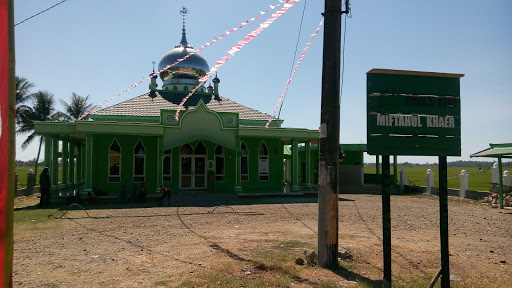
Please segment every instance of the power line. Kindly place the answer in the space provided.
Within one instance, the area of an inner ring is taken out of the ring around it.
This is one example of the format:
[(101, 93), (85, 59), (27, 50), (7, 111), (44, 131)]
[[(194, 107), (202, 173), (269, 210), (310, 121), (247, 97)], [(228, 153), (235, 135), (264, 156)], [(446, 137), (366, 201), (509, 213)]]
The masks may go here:
[(347, 21), (347, 17), (352, 19), (352, 13), (350, 7), (350, 2), (346, 0), (345, 5), (346, 13), (343, 14), (345, 14), (344, 23), (343, 45), (342, 50), (342, 71), (341, 76), (340, 95), (340, 101), (342, 96), (343, 91), (344, 75), (345, 54), (346, 32), (347, 28), (346, 30), (347, 24), (346, 26)]
[(27, 21), (28, 20), (37, 16), (57, 6), (67, 1), (68, 0), (64, 0), (60, 2), (42, 11), (27, 18), (22, 21), (15, 24), (14, 26), (16, 26)]
[(343, 92), (344, 74), (345, 55), (345, 46), (346, 40), (345, 42), (346, 34), (346, 25), (347, 21), (346, 21), (348, 16), (346, 15), (345, 14), (344, 27), (343, 43), (342, 56), (342, 70), (341, 77), (340, 96), (340, 100)]
[[(304, 2), (304, 6), (300, 23), (299, 31), (296, 44), (294, 56), (291, 67), (290, 74), (291, 74), (294, 68), (297, 51), (300, 38), (303, 21), (306, 7), (307, 3), (307, 0)], [(286, 93), (287, 93), (286, 91), (281, 104), (277, 118), (279, 119), (282, 108), (284, 103), (284, 98), (286, 97)]]

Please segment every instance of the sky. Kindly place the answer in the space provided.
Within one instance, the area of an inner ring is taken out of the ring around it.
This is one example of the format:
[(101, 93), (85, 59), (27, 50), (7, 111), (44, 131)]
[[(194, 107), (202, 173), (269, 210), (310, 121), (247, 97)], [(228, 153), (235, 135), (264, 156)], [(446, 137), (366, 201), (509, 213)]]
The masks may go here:
[[(487, 148), (489, 143), (512, 143), (512, 16), (512, 1), (441, 0), (421, 1), (399, 0), (352, 0), (352, 17), (346, 20), (344, 79), (341, 100), (340, 143), (366, 143), (366, 71), (377, 68), (466, 74), (461, 81), (462, 157), (448, 157), (448, 161), (469, 160), (469, 155)], [(188, 43), (197, 48), (228, 30), (258, 15), (280, 0), (211, 0), (145, 0), (69, 0), (52, 9), (15, 27), (16, 75), (25, 77), (36, 85), (35, 90), (45, 90), (54, 94), (58, 109), (62, 109), (59, 98), (68, 102), (73, 92), (89, 98), (94, 104), (98, 104), (136, 83), (152, 71), (152, 62), (157, 62), (181, 40), (182, 18), (178, 11), (187, 6), (186, 27)], [(271, 115), (291, 72), (298, 37), (297, 60), (322, 18), (324, 1), (301, 0), (227, 62), (218, 72), (220, 95)], [(310, 47), (287, 92), (280, 117), (284, 120), (283, 127), (318, 129), (320, 120), (323, 27)], [(212, 67), (235, 44), (271, 15), (266, 13), (259, 21), (254, 21), (200, 52)], [(15, 0), (15, 24), (61, 1), (57, 0)], [(36, 157), (38, 146), (35, 140), (25, 151), (20, 148), (26, 136), (17, 136), (16, 160), (29, 160)], [(148, 92), (148, 81), (134, 89), (107, 103), (106, 107)], [(438, 162), (436, 157), (399, 156), (398, 162)], [(365, 156), (365, 162), (375, 162), (374, 156)]]

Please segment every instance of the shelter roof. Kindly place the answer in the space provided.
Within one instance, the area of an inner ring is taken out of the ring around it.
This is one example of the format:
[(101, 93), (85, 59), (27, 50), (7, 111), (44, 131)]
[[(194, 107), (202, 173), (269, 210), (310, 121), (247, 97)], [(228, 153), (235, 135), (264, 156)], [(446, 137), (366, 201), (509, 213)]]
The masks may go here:
[[(94, 115), (125, 116), (160, 116), (160, 110), (177, 110), (180, 103), (187, 94), (174, 92), (162, 91), (155, 91), (154, 98), (150, 97), (150, 92), (138, 96), (94, 112), (92, 116), (94, 119)], [(194, 109), (198, 104), (201, 99), (207, 108), (216, 112), (233, 112), (239, 114), (239, 119), (248, 120), (268, 120), (271, 115), (251, 108), (224, 97), (216, 95), (199, 93), (195, 93), (186, 101), (183, 110)]]
[[(367, 144), (339, 144), (340, 149), (344, 151), (353, 151), (366, 152), (367, 150)], [(313, 151), (315, 151), (319, 149), (319, 148), (318, 144), (312, 144), (310, 148)], [(299, 151), (304, 151), (305, 149), (305, 147), (303, 146), (299, 146)]]
[(486, 149), (470, 155), (470, 157), (481, 157), (502, 158), (512, 158), (512, 143), (503, 143), (501, 144), (490, 144), (489, 143), (490, 147)]

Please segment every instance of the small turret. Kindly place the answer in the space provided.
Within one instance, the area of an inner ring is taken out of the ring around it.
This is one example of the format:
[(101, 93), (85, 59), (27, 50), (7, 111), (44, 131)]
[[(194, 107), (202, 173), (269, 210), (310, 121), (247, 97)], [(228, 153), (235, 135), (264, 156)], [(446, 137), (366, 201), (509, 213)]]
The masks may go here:
[(213, 80), (212, 80), (214, 84), (214, 89), (213, 93), (218, 95), (219, 91), (218, 93), (218, 84), (220, 83), (220, 79), (217, 77), (217, 73), (215, 77)]
[(155, 73), (154, 68), (155, 61), (153, 61), (153, 72), (149, 74), (149, 76), (151, 79), (151, 81), (149, 87), (151, 91), (155, 91), (158, 86), (157, 82), (156, 84), (156, 79), (158, 78), (158, 74)]
[(211, 86), (211, 82), (210, 82), (208, 87), (207, 88), (208, 93), (213, 93), (214, 91), (214, 89), (212, 85)]

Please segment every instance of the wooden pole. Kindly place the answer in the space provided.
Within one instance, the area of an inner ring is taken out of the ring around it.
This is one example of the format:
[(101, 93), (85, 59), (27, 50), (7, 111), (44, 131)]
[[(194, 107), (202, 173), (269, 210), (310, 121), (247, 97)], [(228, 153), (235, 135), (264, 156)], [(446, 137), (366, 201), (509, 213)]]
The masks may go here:
[(324, 267), (334, 267), (338, 266), (337, 256), (338, 248), (338, 172), (339, 146), (340, 112), (340, 76), (341, 42), (341, 0), (325, 0), (323, 53), (321, 105), (321, 120), (319, 148), (319, 188), (318, 199), (319, 203), (318, 236), (318, 264)]
[(440, 220), (440, 233), (441, 255), (441, 270), (442, 268), (441, 287), (446, 288), (450, 287), (449, 257), (448, 224), (448, 210), (447, 187), (447, 156), (439, 156), (439, 198)]
[(391, 259), (391, 228), (390, 193), (391, 180), (390, 173), (390, 155), (382, 155), (382, 210), (383, 232), (383, 251), (384, 273), (384, 280), (383, 287), (391, 287), (392, 280)]
[(381, 170), (380, 155), (376, 155), (376, 175), (380, 175), (381, 174)]
[(393, 166), (394, 170), (393, 179), (393, 185), (397, 185), (398, 181), (398, 165), (397, 160), (398, 162), (397, 155), (393, 155)]

